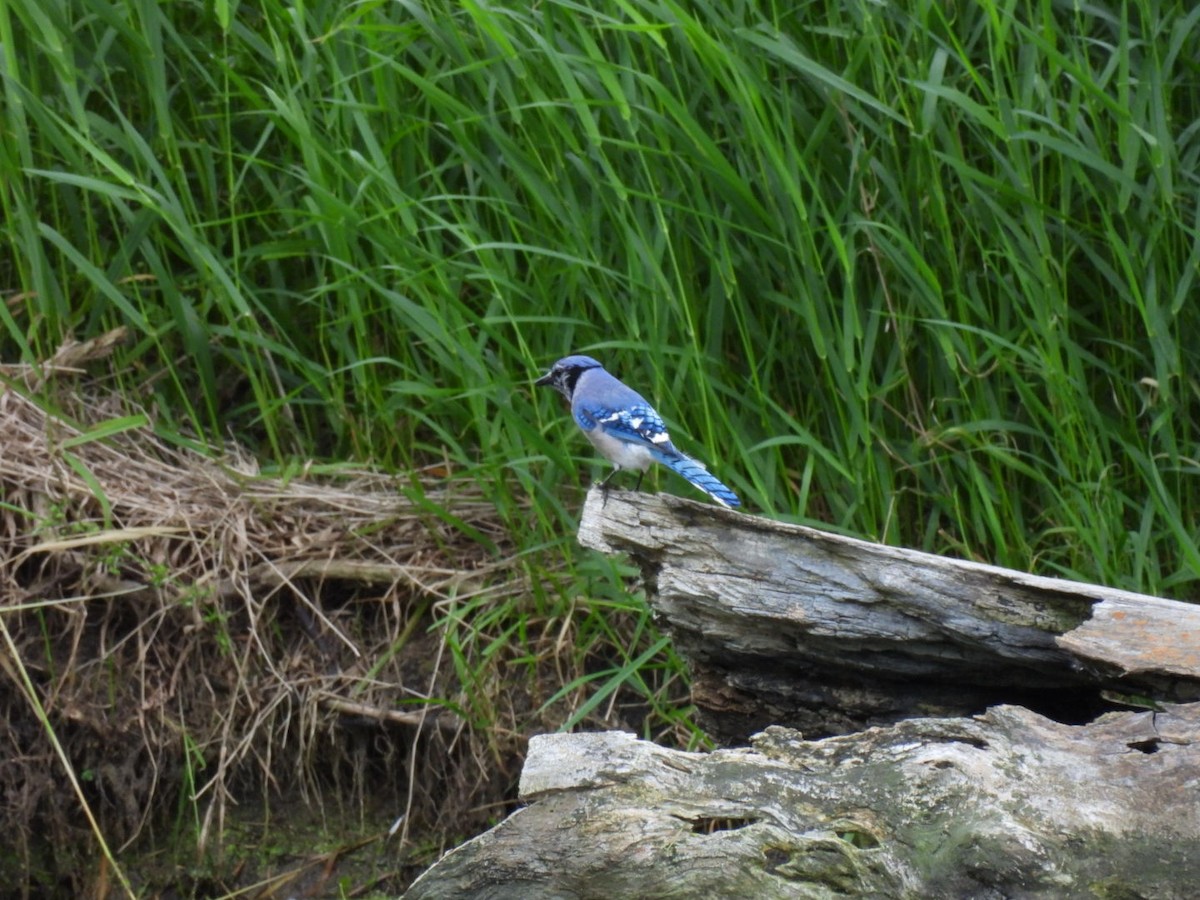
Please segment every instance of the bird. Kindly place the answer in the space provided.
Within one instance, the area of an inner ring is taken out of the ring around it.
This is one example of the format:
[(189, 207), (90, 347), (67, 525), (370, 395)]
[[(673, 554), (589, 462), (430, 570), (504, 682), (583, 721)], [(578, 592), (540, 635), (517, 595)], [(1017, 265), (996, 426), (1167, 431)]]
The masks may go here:
[(673, 470), (722, 505), (733, 508), (742, 505), (734, 492), (707, 471), (703, 464), (681, 452), (672, 442), (660, 415), (642, 396), (605, 370), (600, 362), (586, 355), (570, 355), (556, 361), (548, 372), (533, 383), (538, 386), (552, 387), (567, 399), (576, 423), (595, 448), (615, 466), (614, 470), (599, 485), (604, 490), (615, 474), (622, 470), (639, 470), (637, 489), (651, 464), (657, 462)]

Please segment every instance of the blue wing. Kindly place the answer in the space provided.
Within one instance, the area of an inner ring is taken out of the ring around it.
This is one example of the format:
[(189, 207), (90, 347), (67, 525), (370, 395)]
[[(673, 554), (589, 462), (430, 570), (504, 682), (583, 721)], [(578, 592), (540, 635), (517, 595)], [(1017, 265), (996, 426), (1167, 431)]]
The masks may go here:
[(584, 431), (590, 431), (598, 427), (608, 434), (627, 443), (640, 444), (669, 456), (678, 455), (678, 451), (672, 443), (661, 416), (649, 405), (643, 402), (617, 408), (601, 406), (579, 407), (575, 412), (577, 422)]

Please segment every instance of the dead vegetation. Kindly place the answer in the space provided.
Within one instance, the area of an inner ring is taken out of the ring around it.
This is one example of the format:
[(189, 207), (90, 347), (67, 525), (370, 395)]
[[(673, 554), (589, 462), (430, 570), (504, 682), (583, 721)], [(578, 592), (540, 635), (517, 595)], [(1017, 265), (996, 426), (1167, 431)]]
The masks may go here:
[[(512, 795), (527, 732), (537, 729), (538, 677), (513, 673), (501, 651), (481, 683), (463, 685), (447, 650), (444, 627), (475, 605), (493, 604), (529, 590), (493, 508), (470, 489), (431, 470), (398, 480), (362, 471), (282, 480), (259, 477), (252, 461), (234, 450), (220, 460), (158, 439), (147, 417), (110, 396), (60, 386), (53, 395), (57, 410), (0, 380), (0, 800), (0, 825), (9, 845), (0, 862), (0, 881), (71, 891), (95, 890), (95, 879), (112, 878), (96, 851), (101, 836), (115, 855), (139, 841), (219, 851), (233, 804), (285, 795), (368, 822), (402, 820), (393, 844), (397, 861), (422, 839), (427, 864), (442, 842), (470, 835), (501, 814)], [(531, 620), (528, 627), (548, 645), (570, 644), (570, 621)]]

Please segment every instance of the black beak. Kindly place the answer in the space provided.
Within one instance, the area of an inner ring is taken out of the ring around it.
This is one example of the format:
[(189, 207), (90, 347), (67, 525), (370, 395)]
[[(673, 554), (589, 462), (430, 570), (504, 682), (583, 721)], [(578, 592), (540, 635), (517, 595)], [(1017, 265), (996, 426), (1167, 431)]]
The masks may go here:
[(553, 382), (553, 370), (552, 370), (538, 379), (534, 383), (535, 386), (550, 386)]

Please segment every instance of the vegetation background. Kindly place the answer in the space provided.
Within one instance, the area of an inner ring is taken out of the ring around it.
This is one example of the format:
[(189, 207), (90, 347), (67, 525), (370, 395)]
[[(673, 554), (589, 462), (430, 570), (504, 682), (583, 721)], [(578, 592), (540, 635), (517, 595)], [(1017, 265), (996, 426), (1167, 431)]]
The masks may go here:
[[(614, 662), (591, 682), (641, 692), (656, 706), (646, 733), (702, 744), (676, 689), (680, 667), (611, 563), (590, 558), (573, 544), (582, 488), (602, 470), (553, 395), (530, 385), (559, 355), (586, 351), (658, 404), (678, 444), (703, 459), (758, 514), (812, 523), (874, 540), (1189, 600), (1200, 599), (1200, 6), (1167, 0), (1085, 3), (1074, 0), (723, 2), (441, 2), (0, 0), (0, 359), (7, 363), (44, 361), (67, 339), (85, 340), (124, 325), (133, 337), (112, 356), (106, 384), (153, 410), (156, 430), (168, 442), (239, 440), (269, 472), (293, 472), (301, 460), (366, 463), (396, 473), (434, 464), (487, 499), (545, 593), (506, 600), (488, 626), (517, 643), (531, 609), (571, 609)], [(647, 487), (690, 493), (685, 484), (663, 473)]]

